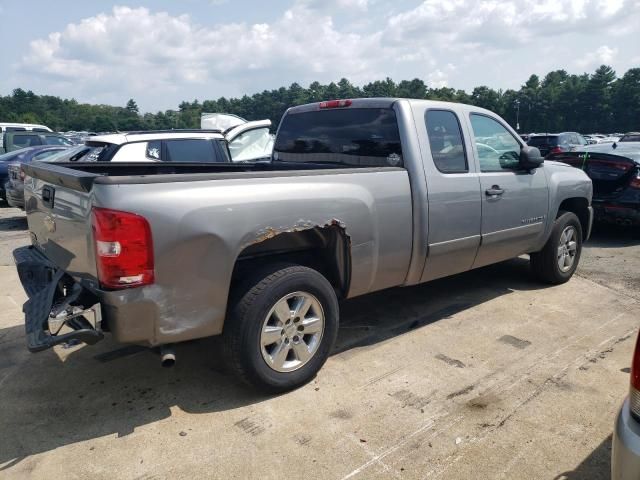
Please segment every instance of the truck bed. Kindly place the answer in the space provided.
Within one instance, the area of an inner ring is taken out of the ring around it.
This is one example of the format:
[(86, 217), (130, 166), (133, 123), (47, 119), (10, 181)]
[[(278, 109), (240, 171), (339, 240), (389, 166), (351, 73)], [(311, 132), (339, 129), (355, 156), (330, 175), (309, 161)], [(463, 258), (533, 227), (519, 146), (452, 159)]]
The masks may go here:
[(22, 166), (27, 175), (54, 184), (89, 193), (94, 183), (161, 183), (177, 181), (193, 181), (214, 179), (237, 178), (239, 174), (249, 174), (253, 177), (263, 173), (279, 172), (283, 174), (305, 171), (330, 170), (368, 171), (394, 167), (354, 167), (337, 164), (319, 164), (288, 162), (224, 163), (175, 163), (163, 162), (153, 163), (149, 162), (139, 163), (115, 162), (67, 162), (63, 163), (33, 163)]

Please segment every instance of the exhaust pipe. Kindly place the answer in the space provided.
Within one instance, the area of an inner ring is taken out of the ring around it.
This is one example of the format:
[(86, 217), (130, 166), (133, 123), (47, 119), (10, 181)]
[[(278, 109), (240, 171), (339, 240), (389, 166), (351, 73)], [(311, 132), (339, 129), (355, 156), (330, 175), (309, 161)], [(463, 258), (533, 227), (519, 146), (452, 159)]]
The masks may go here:
[(175, 352), (172, 345), (168, 344), (169, 345), (162, 345), (160, 348), (161, 363), (162, 367), (169, 368), (175, 366), (176, 359)]

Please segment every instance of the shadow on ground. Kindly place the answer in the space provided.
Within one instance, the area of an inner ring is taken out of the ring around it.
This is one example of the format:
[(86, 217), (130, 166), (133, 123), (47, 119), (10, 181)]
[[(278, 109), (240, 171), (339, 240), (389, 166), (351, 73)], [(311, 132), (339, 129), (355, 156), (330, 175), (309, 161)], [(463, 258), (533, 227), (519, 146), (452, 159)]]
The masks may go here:
[(585, 245), (585, 248), (620, 248), (640, 245), (640, 227), (623, 227), (612, 224), (598, 223), (594, 225), (591, 237)]
[[(169, 370), (161, 368), (158, 356), (149, 350), (116, 345), (108, 339), (93, 347), (77, 346), (62, 362), (53, 350), (30, 355), (26, 350), (23, 327), (18, 326), (0, 330), (0, 432), (0, 470), (9, 468), (28, 456), (53, 450), (64, 445), (113, 434), (124, 437), (138, 427), (170, 417), (173, 406), (192, 414), (232, 410), (245, 405), (259, 403), (270, 398), (240, 384), (221, 366), (220, 339), (209, 339), (177, 345), (177, 366)], [(366, 348), (446, 318), (483, 303), (519, 290), (534, 290), (545, 288), (531, 279), (527, 260), (521, 258), (416, 287), (389, 290), (343, 302), (339, 335), (334, 354), (348, 355), (349, 350)]]
[(612, 438), (610, 434), (601, 444), (572, 471), (563, 472), (554, 478), (554, 480), (610, 480), (610, 464)]

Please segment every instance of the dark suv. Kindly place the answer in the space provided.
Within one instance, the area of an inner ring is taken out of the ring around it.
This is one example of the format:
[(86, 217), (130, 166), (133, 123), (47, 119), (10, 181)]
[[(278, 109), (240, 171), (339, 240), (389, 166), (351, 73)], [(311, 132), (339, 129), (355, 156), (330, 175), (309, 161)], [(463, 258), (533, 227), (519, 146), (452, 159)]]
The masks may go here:
[(541, 155), (545, 157), (552, 154), (574, 151), (587, 145), (588, 143), (581, 134), (574, 132), (561, 132), (563, 133), (552, 134), (534, 135), (530, 137), (527, 143), (530, 146), (538, 148), (540, 151)]
[(6, 153), (28, 147), (44, 145), (67, 146), (72, 146), (73, 142), (61, 135), (50, 132), (24, 131), (12, 131), (4, 134), (2, 141), (2, 147)]

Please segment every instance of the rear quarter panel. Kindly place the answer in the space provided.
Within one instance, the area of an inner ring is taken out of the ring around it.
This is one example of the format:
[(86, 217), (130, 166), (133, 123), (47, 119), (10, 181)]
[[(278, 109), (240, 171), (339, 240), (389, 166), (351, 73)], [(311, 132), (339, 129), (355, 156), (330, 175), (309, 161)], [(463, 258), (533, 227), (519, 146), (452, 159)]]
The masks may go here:
[[(229, 179), (164, 183), (94, 185), (94, 205), (138, 213), (149, 220), (153, 234), (156, 280), (155, 285), (109, 294), (107, 300), (113, 309), (124, 309), (135, 300), (139, 305), (146, 304), (144, 310), (147, 321), (132, 315), (121, 315), (130, 325), (125, 327), (128, 336), (121, 341), (140, 341), (148, 337), (155, 344), (187, 340), (221, 333), (226, 312), (230, 281), (236, 259), (244, 248), (281, 232), (311, 228), (336, 223), (343, 227), (350, 240), (352, 273), (348, 296), (358, 295), (403, 283), (409, 266), (412, 242), (412, 220), (411, 193), (407, 171), (398, 167), (353, 173), (337, 170), (281, 176), (276, 173), (260, 178), (250, 174)], [(153, 317), (153, 326), (147, 323)]]

